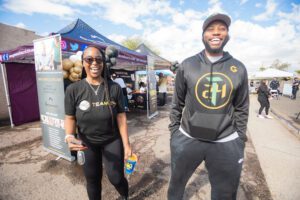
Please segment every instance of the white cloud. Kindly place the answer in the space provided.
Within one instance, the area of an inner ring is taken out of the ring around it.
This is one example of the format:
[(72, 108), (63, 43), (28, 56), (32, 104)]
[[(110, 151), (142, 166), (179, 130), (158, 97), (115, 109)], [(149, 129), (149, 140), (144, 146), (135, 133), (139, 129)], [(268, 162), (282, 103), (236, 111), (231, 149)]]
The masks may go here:
[(291, 4), (292, 6), (292, 12), (290, 13), (279, 12), (278, 15), (279, 16), (284, 19), (289, 20), (298, 24), (299, 26), (300, 22), (300, 4), (298, 5), (293, 3)]
[(266, 9), (265, 12), (253, 17), (254, 20), (259, 21), (264, 21), (268, 20), (273, 16), (275, 11), (276, 11), (277, 3), (272, 0), (267, 0), (267, 3), (265, 9)]
[[(79, 0), (41, 0), (37, 1), (33, 0), (29, 0), (25, 1), (21, 0), (6, 0), (3, 4), (4, 8), (16, 13), (29, 14), (39, 13), (53, 15), (65, 18), (69, 18), (75, 16), (76, 14), (91, 15), (95, 16), (101, 19), (106, 19), (116, 24), (123, 24), (131, 28), (142, 30), (143, 26), (143, 22), (141, 18), (145, 16), (164, 15), (171, 15), (174, 11), (170, 6), (170, 1), (159, 1), (145, 0), (141, 1), (133, 0), (128, 1), (116, 0), (113, 1), (109, 0), (87, 0), (83, 1)], [(88, 13), (82, 12), (78, 9), (86, 7), (91, 11)]]
[(161, 56), (171, 61), (177, 60), (181, 61), (185, 58), (194, 54), (200, 51), (203, 47), (201, 40), (202, 38), (202, 18), (207, 15), (193, 10), (187, 10), (182, 13), (176, 12), (172, 15), (172, 23), (166, 23), (162, 26), (154, 30), (152, 27), (146, 27), (142, 37), (149, 41), (151, 45), (155, 46), (161, 52)]
[(247, 2), (249, 1), (247, 0), (240, 0), (240, 5), (242, 5), (246, 3)]
[(208, 9), (207, 13), (214, 13), (218, 12), (225, 13), (223, 9), (222, 8), (222, 3), (218, 0), (209, 0), (208, 4), (212, 6), (209, 8)]
[[(233, 22), (230, 28), (230, 34), (231, 38), (225, 48), (225, 51), (229, 51), (234, 57), (240, 60), (245, 64), (249, 71), (256, 71), (261, 65), (270, 66), (274, 60), (279, 59), (280, 61), (289, 63), (293, 66), (300, 66), (300, 58), (298, 54), (300, 51), (300, 33), (297, 29), (297, 24), (294, 18), (299, 19), (299, 7), (295, 5), (293, 13), (281, 13), (283, 19), (279, 21), (275, 24), (270, 26), (262, 26), (256, 23), (245, 21), (237, 20)], [(165, 24), (156, 29), (147, 26), (142, 36), (159, 49), (162, 57), (172, 61), (176, 60), (180, 61), (201, 51), (204, 47), (202, 41), (202, 25), (205, 13), (201, 13), (194, 11), (196, 14), (189, 18), (186, 10), (185, 12), (175, 13), (172, 17), (174, 23)], [(182, 23), (186, 20), (185, 24)]]
[(266, 27), (255, 24), (249, 22), (239, 21), (235, 21), (230, 29), (231, 40), (228, 44), (227, 48), (235, 57), (239, 59), (246, 64), (249, 71), (253, 71), (258, 69), (262, 64), (266, 66), (270, 66), (274, 60), (279, 59), (280, 61), (290, 63), (294, 65), (300, 61), (299, 55), (298, 57), (296, 52), (300, 52), (300, 41), (295, 38), (300, 38), (299, 32), (297, 32), (294, 25), (287, 21), (282, 21), (273, 26)]
[(29, 0), (25, 1), (21, 0), (9, 0), (11, 1), (6, 1), (2, 4), (4, 8), (16, 13), (28, 14), (30, 15), (36, 13), (46, 14), (55, 15), (60, 17), (64, 17), (71, 16), (77, 12), (80, 12), (76, 9), (72, 9), (71, 7), (59, 4), (53, 0), (41, 0), (37, 1), (33, 0)]
[[(138, 1), (134, 0), (128, 1), (116, 0), (112, 1), (106, 0), (100, 0), (96, 1), (92, 0), (84, 1), (80, 1), (76, 0), (75, 3), (84, 6), (97, 5), (90, 8), (92, 9), (91, 14), (99, 18), (103, 19), (103, 18), (116, 24), (123, 24), (131, 28), (141, 30), (144, 26), (144, 22), (149, 20), (143, 18), (148, 17), (152, 18), (155, 16), (162, 16), (171, 15), (175, 12), (173, 8), (170, 7), (170, 2), (166, 1), (154, 1), (148, 0)], [(65, 2), (74, 3), (73, 1), (69, 0), (64, 0)]]
[(20, 22), (18, 23), (14, 26), (25, 29), (26, 27), (26, 25), (24, 23)]
[(107, 36), (109, 39), (118, 43), (121, 44), (122, 41), (126, 39), (127, 39), (127, 37), (123, 35), (113, 34)]
[(259, 8), (263, 5), (261, 3), (257, 3), (256, 2), (255, 7)]
[(173, 24), (177, 26), (189, 26), (191, 21), (196, 20), (201, 20), (201, 18), (207, 14), (203, 13), (201, 13), (190, 9), (180, 13), (182, 12), (177, 12), (177, 11), (173, 13), (172, 18)]

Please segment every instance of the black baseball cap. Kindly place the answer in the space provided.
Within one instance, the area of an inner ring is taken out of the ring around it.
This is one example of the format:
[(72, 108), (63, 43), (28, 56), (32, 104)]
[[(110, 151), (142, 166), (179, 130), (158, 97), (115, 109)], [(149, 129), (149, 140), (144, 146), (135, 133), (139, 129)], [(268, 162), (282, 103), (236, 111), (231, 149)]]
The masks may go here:
[(230, 26), (231, 22), (231, 20), (229, 16), (225, 14), (219, 13), (215, 13), (206, 18), (206, 20), (204, 22), (202, 28), (204, 33), (205, 30), (209, 25), (210, 24), (215, 21), (220, 21), (224, 22), (227, 26), (227, 28)]

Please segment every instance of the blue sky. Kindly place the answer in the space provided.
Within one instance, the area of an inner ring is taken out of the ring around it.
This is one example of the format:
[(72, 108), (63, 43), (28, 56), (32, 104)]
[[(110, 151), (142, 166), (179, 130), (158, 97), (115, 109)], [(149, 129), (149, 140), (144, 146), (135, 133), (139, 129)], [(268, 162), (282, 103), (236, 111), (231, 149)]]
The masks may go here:
[(230, 34), (231, 38), (225, 49), (238, 59), (244, 62), (249, 71), (254, 71), (263, 65), (268, 67), (275, 59), (292, 64), (289, 71), (300, 69), (300, 0), (188, 0), (169, 1), (133, 0), (38, 0), (8, 0), (0, 0), (0, 22), (34, 31), (38, 34), (45, 35), (59, 30), (78, 18), (84, 21), (100, 33), (119, 43), (124, 39), (130, 37), (139, 37), (148, 42), (161, 52), (161, 56), (172, 61), (176, 60), (181, 61), (186, 58), (197, 53), (203, 49), (201, 28), (204, 18), (213, 12), (220, 12), (228, 14), (232, 19), (232, 24), (230, 28)]

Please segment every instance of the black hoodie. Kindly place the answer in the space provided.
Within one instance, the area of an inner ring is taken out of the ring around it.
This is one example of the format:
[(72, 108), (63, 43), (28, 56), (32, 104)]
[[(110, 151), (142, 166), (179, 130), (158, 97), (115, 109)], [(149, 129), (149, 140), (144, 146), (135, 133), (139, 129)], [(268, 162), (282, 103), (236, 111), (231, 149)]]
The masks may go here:
[(246, 130), (247, 126), (249, 105), (248, 84), (247, 72), (245, 66), (239, 61), (233, 58), (228, 52), (224, 52), (223, 57), (217, 61), (211, 64), (204, 51), (183, 61), (178, 70), (176, 75), (175, 88), (170, 116), (171, 122), (168, 129), (173, 133), (177, 131), (180, 127), (192, 137), (205, 141), (214, 141), (225, 137), (237, 131), (242, 140), (246, 140)]

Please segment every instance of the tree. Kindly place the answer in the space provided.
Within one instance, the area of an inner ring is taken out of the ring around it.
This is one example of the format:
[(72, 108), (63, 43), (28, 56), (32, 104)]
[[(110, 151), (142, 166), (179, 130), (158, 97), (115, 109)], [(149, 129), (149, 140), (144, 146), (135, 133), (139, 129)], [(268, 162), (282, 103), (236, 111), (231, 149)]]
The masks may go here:
[(268, 68), (262, 65), (259, 69), (259, 71), (264, 71)]
[(143, 43), (143, 40), (141, 38), (137, 37), (131, 37), (133, 38), (128, 38), (123, 40), (121, 43), (121, 44), (129, 49), (134, 50), (141, 44)]
[(270, 68), (279, 69), (277, 70), (282, 70), (286, 71), (290, 65), (289, 63), (283, 63), (278, 59), (274, 60), (274, 61), (270, 67)]
[(296, 73), (300, 75), (300, 70), (295, 70)]
[(129, 49), (133, 50), (137, 49), (140, 44), (144, 43), (149, 49), (155, 53), (155, 54), (160, 55), (160, 54), (159, 50), (153, 47), (154, 46), (148, 43), (148, 42), (144, 40), (139, 37), (131, 37), (133, 38), (128, 38), (123, 40), (121, 43), (121, 44)]

